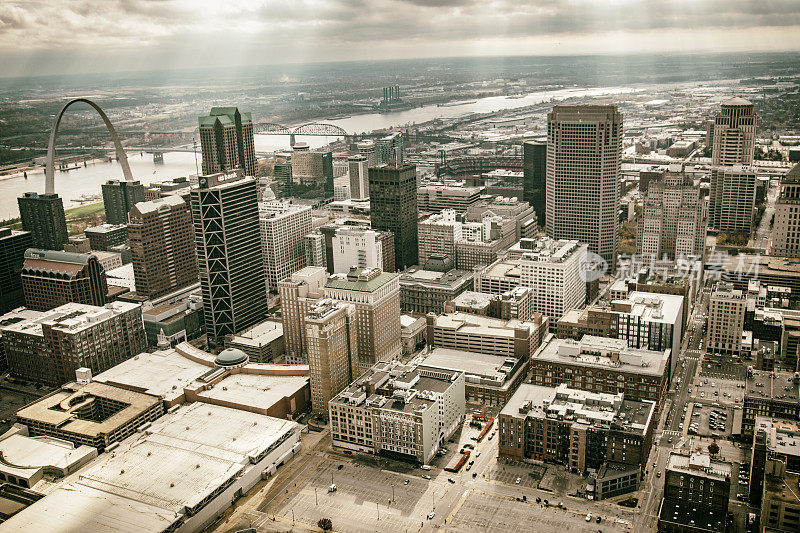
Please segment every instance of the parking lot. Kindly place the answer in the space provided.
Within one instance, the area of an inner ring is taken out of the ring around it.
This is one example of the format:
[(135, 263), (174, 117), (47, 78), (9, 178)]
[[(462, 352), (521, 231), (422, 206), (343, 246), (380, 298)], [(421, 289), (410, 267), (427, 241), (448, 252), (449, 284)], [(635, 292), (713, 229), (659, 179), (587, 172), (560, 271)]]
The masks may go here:
[(741, 381), (743, 382), (746, 376), (746, 365), (739, 363), (735, 363), (723, 361), (716, 361), (706, 358), (702, 363), (701, 376), (703, 377)]
[[(540, 482), (546, 471), (546, 467), (542, 465), (524, 464), (513, 464), (495, 463), (487, 469), (487, 478), (505, 483), (518, 485), (529, 488), (538, 488)], [(519, 478), (519, 483), (516, 482)]]
[[(404, 531), (409, 528), (418, 529), (422, 523), (427, 523), (426, 516), (447, 492), (443, 485), (449, 485), (447, 474), (437, 470), (427, 471), (416, 469), (418, 475), (410, 475), (388, 471), (325, 457), (310, 474), (281, 504), (275, 512), (283, 523), (292, 520), (313, 526), (321, 517), (331, 518), (335, 530), (350, 531), (374, 531), (378, 529), (389, 531)], [(335, 492), (328, 492), (332, 484), (336, 485)], [(430, 474), (432, 479), (428, 480), (420, 476)]]
[(744, 380), (726, 379), (717, 377), (700, 375), (702, 376), (694, 382), (691, 395), (698, 401), (705, 403), (707, 402), (734, 405), (742, 405), (744, 396), (745, 389), (743, 388)]
[[(725, 438), (731, 434), (733, 415), (733, 410), (729, 408), (704, 405), (701, 409), (694, 405), (691, 409), (691, 415), (684, 424), (688, 434), (717, 438)], [(692, 423), (697, 423), (697, 429), (694, 433), (690, 427)]]
[(586, 514), (568, 509), (562, 510), (556, 507), (545, 507), (531, 500), (520, 502), (515, 499), (481, 492), (473, 491), (466, 498), (445, 529), (449, 531), (470, 532), (481, 531), (516, 532), (529, 530), (567, 532), (625, 531), (627, 525), (603, 518), (601, 523), (596, 523), (594, 514), (590, 522), (585, 521)]

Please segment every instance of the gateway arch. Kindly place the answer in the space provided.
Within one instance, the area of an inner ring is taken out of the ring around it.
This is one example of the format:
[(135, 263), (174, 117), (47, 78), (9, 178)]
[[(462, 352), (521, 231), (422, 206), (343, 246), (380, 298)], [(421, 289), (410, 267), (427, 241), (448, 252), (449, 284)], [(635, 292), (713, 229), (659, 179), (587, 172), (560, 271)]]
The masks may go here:
[(105, 124), (115, 146), (117, 158), (122, 167), (123, 175), (126, 181), (134, 181), (127, 158), (118, 135), (109, 119), (105, 113), (97, 104), (90, 100), (85, 98), (76, 98), (66, 103), (61, 109), (55, 119), (51, 132), (48, 147), (46, 165), (46, 193), (54, 193), (54, 168), (55, 146), (59, 126), (62, 118), (66, 110), (73, 104), (80, 102), (85, 103), (92, 107), (99, 115)]

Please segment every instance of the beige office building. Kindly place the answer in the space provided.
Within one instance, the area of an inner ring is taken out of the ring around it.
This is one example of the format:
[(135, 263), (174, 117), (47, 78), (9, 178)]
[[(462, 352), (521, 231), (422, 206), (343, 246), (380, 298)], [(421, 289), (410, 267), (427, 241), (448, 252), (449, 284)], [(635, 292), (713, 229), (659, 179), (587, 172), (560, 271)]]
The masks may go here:
[(357, 364), (357, 336), (355, 314), (355, 307), (351, 304), (347, 304), (327, 299), (322, 299), (309, 309), (304, 322), (310, 377), (312, 410), (316, 414), (328, 417), (328, 402), (337, 394), (346, 387), (359, 375)]
[(455, 243), (462, 238), (462, 223), (456, 220), (456, 212), (452, 209), (445, 209), (441, 213), (432, 215), (418, 224), (419, 265), (423, 265), (433, 255), (440, 255), (451, 258), (455, 262), (456, 258)]
[(712, 137), (712, 164), (716, 166), (748, 165), (752, 164), (754, 156), (756, 129), (756, 117), (753, 104), (747, 99), (735, 97), (722, 103), (720, 113), (714, 118)]
[(399, 278), (397, 274), (383, 272), (379, 269), (371, 268), (352, 268), (348, 274), (336, 274), (329, 279), (325, 286), (325, 297), (353, 304), (356, 310), (358, 356), (358, 374), (365, 372), (377, 362), (398, 359), (402, 351), (401, 339)]
[(770, 255), (794, 258), (800, 257), (800, 163), (797, 163), (783, 178), (781, 184), (781, 192), (776, 202)]
[(693, 179), (685, 174), (682, 165), (670, 165), (667, 171), (657, 180), (650, 183), (645, 196), (642, 214), (637, 229), (637, 253), (654, 257), (660, 259), (666, 255), (670, 260), (703, 253), (706, 233), (706, 221), (703, 214), (703, 201), (699, 187), (695, 187)]
[(278, 290), (281, 302), (281, 313), (287, 364), (307, 364), (307, 352), (305, 338), (304, 319), (308, 312), (324, 294), (324, 286), (329, 276), (323, 267), (306, 267), (290, 275), (290, 279), (285, 280), (278, 283)]
[(746, 296), (739, 290), (734, 290), (732, 284), (725, 282), (719, 282), (711, 295), (708, 318), (708, 329), (706, 337), (706, 350), (711, 353), (726, 355), (738, 356), (741, 352), (742, 346), (742, 336), (745, 313), (747, 307)]
[(588, 245), (589, 250), (600, 255), (611, 265), (615, 264), (618, 238), (618, 212), (620, 201), (619, 183), (622, 145), (622, 115), (614, 105), (556, 105), (548, 115), (546, 179), (546, 214), (545, 227), (547, 235), (555, 239), (577, 240)]

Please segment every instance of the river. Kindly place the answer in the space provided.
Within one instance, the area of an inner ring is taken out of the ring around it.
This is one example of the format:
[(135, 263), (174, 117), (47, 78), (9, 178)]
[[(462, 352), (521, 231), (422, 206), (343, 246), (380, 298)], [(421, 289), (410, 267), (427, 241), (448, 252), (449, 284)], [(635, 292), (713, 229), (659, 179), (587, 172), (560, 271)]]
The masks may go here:
[[(639, 90), (631, 87), (611, 87), (607, 88), (573, 88), (534, 92), (521, 97), (508, 98), (504, 96), (488, 97), (460, 105), (450, 105), (442, 107), (431, 105), (389, 113), (370, 113), (333, 120), (318, 119), (319, 122), (334, 124), (349, 132), (358, 133), (427, 122), (437, 118), (452, 118), (472, 113), (485, 113), (507, 109), (514, 109), (537, 104), (553, 99), (558, 100), (574, 97), (598, 96), (630, 93)], [(84, 195), (101, 193), (101, 184), (110, 179), (122, 179), (121, 167), (115, 162), (98, 162), (66, 172), (56, 170), (55, 183), (56, 192), (62, 197), (66, 208), (77, 205), (74, 201)], [(129, 161), (134, 178), (146, 184), (196, 173), (195, 154), (188, 152), (165, 152), (163, 164), (155, 164), (151, 154), (128, 153)], [(0, 180), (0, 220), (19, 216), (16, 198), (26, 191), (44, 192), (44, 174), (43, 169), (28, 173), (28, 180), (20, 176)], [(256, 135), (255, 143), (257, 152), (268, 152), (290, 148), (288, 136)], [(295, 140), (307, 142), (311, 148), (317, 148), (333, 141), (335, 137), (308, 137), (298, 136)]]

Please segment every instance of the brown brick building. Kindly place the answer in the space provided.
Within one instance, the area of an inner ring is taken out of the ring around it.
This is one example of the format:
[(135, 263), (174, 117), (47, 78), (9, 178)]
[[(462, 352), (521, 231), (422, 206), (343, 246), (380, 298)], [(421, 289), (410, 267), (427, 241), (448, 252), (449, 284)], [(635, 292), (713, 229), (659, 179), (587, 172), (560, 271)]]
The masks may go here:
[(46, 311), (70, 302), (101, 306), (106, 304), (107, 286), (105, 273), (98, 260), (94, 255), (37, 249), (27, 249), (21, 275), (26, 306), (35, 310)]
[(177, 288), (183, 287), (198, 281), (198, 270), (194, 239), (194, 232), (189, 207), (180, 196), (174, 195), (150, 201), (135, 204), (129, 214), (128, 232), (137, 293), (147, 297), (159, 296)]

